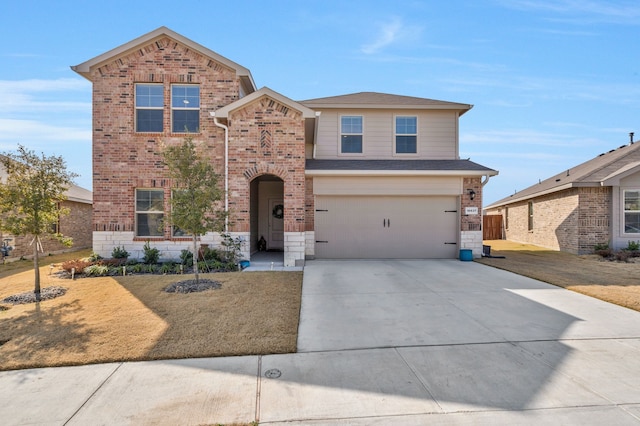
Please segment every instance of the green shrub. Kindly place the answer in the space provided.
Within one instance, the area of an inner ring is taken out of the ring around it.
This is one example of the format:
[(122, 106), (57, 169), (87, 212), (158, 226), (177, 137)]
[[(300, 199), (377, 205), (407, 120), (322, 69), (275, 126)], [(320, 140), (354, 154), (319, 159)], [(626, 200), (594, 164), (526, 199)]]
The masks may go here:
[(88, 258), (91, 261), (95, 262), (101, 260), (102, 260), (102, 256), (94, 252), (92, 252)]
[(156, 248), (152, 248), (148, 239), (143, 247), (144, 254), (143, 257), (143, 262), (146, 264), (157, 264), (160, 256), (160, 251)]
[(175, 271), (176, 264), (173, 262), (169, 261), (162, 264), (160, 268), (160, 272), (163, 274), (167, 274), (174, 273)]
[(103, 276), (108, 274), (109, 272), (109, 266), (105, 265), (100, 265), (97, 264), (86, 267), (83, 272), (88, 276)]
[(139, 273), (143, 272), (144, 265), (140, 263), (136, 263), (136, 264), (130, 266), (127, 270), (133, 273)]
[(181, 262), (185, 267), (189, 267), (193, 266), (193, 253), (188, 250), (184, 249), (181, 252), (180, 256)]
[(626, 250), (631, 251), (639, 251), (640, 249), (640, 242), (638, 241), (629, 241)]
[(126, 259), (129, 257), (130, 253), (125, 250), (124, 247), (118, 246), (113, 248), (111, 256), (116, 259)]
[(220, 251), (220, 250), (208, 247), (204, 247), (202, 250), (202, 256), (205, 261), (210, 261), (221, 260), (223, 255)]

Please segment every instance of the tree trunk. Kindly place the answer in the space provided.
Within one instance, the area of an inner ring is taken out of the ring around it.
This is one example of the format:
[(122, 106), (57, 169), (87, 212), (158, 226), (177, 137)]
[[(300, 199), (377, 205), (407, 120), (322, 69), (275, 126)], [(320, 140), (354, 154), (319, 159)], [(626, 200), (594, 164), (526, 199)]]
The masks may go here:
[(34, 291), (35, 297), (38, 302), (41, 300), (40, 274), (39, 269), (38, 244), (37, 236), (34, 242), (34, 255), (33, 259), (34, 265), (34, 270), (35, 286)]
[(197, 235), (193, 235), (193, 260), (195, 277), (196, 283), (199, 283), (198, 259), (197, 240)]

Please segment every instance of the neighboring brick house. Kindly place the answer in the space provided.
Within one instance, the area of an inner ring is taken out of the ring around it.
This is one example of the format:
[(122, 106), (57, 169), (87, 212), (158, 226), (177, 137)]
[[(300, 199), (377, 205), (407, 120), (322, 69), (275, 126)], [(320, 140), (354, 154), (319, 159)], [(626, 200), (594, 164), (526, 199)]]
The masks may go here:
[[(62, 208), (66, 208), (70, 211), (68, 215), (61, 216), (54, 230), (61, 233), (66, 236), (73, 238), (73, 245), (71, 249), (92, 248), (92, 192), (75, 185), (71, 185), (71, 187), (65, 192), (66, 200), (60, 203)], [(6, 241), (13, 249), (7, 259), (14, 259), (24, 257), (31, 257), (33, 254), (32, 237), (24, 237), (9, 235), (0, 231), (0, 241)], [(43, 238), (41, 242), (45, 254), (56, 253), (69, 250), (69, 248), (63, 245), (53, 238)], [(4, 168), (0, 166), (0, 179), (4, 178), (6, 174)]]
[(592, 253), (595, 245), (605, 243), (616, 249), (627, 247), (629, 241), (640, 241), (640, 143), (631, 143), (610, 151), (496, 202), (485, 208), (487, 215), (502, 214), (505, 239), (532, 244), (577, 254)]
[[(307, 258), (456, 258), (460, 248), (470, 248), (479, 257), (482, 247), (481, 212), (483, 183), (498, 172), (459, 157), (458, 120), (472, 105), (377, 93), (363, 93), (296, 102), (266, 87), (258, 90), (249, 70), (168, 29), (163, 27), (72, 68), (93, 83), (93, 154), (94, 198), (93, 249), (107, 257), (114, 246), (122, 246), (138, 257), (147, 239), (167, 258), (177, 258), (181, 250), (189, 247), (189, 239), (174, 233), (171, 226), (157, 227), (169, 206), (172, 184), (162, 163), (161, 145), (180, 143), (187, 134), (193, 136), (222, 177), (226, 195), (224, 204), (231, 214), (227, 232), (243, 240), (243, 256), (248, 259), (258, 250), (258, 241), (263, 236), (270, 250), (283, 250), (285, 266), (302, 265)], [(202, 237), (201, 243), (217, 245), (220, 237), (212, 232)]]

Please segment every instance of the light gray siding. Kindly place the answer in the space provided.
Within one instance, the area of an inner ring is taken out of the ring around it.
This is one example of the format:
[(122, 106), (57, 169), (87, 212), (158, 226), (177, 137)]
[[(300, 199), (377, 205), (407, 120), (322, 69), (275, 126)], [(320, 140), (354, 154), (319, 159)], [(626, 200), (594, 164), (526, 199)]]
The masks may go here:
[[(458, 111), (388, 110), (324, 110), (319, 118), (318, 127), (318, 137), (316, 143), (316, 159), (354, 158), (377, 159), (409, 158), (422, 159), (457, 159), (458, 147)], [(418, 120), (417, 154), (394, 155), (394, 124), (396, 115), (416, 116)], [(340, 154), (340, 118), (344, 115), (359, 115), (363, 117), (363, 154)]]

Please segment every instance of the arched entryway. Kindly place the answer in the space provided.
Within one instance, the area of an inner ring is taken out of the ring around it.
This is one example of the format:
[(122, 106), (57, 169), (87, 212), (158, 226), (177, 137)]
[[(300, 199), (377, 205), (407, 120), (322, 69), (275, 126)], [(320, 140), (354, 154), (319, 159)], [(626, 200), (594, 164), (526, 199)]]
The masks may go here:
[(264, 174), (253, 179), (250, 184), (250, 219), (251, 249), (252, 261), (256, 253), (277, 253), (281, 258), (284, 252), (284, 181), (276, 175)]

